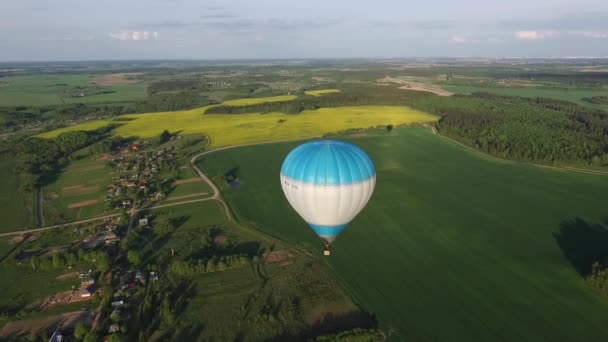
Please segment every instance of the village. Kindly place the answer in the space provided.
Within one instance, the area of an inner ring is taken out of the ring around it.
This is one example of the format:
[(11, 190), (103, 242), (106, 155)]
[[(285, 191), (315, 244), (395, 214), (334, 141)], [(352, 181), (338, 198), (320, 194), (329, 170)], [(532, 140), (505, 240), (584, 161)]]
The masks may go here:
[(145, 148), (151, 144), (146, 141), (127, 144), (116, 151), (111, 155), (105, 155), (101, 157), (107, 159), (109, 164), (113, 167), (115, 175), (112, 179), (112, 183), (108, 185), (105, 200), (107, 210), (123, 208), (130, 208), (134, 206), (140, 206), (147, 202), (153, 202), (163, 200), (171, 190), (172, 182), (172, 172), (178, 168), (177, 156), (174, 146), (164, 147), (157, 150)]

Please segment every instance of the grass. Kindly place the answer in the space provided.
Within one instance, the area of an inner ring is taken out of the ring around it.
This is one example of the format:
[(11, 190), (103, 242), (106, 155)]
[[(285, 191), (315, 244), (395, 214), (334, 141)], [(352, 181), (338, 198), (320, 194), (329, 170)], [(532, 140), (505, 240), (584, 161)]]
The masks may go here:
[(168, 195), (167, 200), (171, 200), (173, 198), (180, 196), (185, 196), (194, 194), (199, 193), (207, 193), (207, 195), (203, 195), (195, 197), (189, 198), (184, 198), (178, 201), (184, 200), (188, 200), (196, 198), (205, 197), (209, 197), (212, 193), (212, 191), (208, 184), (204, 182), (195, 182), (191, 183), (177, 185)]
[(590, 103), (581, 99), (596, 96), (608, 96), (608, 90), (595, 90), (573, 89), (554, 89), (530, 87), (513, 88), (499, 87), (486, 87), (464, 86), (458, 86), (448, 85), (441, 88), (454, 93), (460, 93), (487, 92), (502, 95), (513, 96), (550, 98), (560, 100), (565, 100), (589, 107), (596, 108), (608, 109), (608, 105), (599, 105)]
[[(245, 335), (252, 340), (267, 340), (287, 332), (297, 334), (303, 329), (313, 325), (317, 320), (330, 312), (339, 315), (345, 313), (357, 312), (357, 308), (341, 289), (325, 267), (312, 259), (267, 235), (233, 222), (226, 222), (222, 209), (216, 201), (207, 201), (179, 206), (152, 210), (147, 213), (170, 218), (175, 222), (179, 222), (174, 230), (166, 235), (157, 237), (150, 236), (149, 231), (142, 231), (138, 242), (132, 247), (140, 250), (146, 262), (157, 263), (161, 260), (186, 260), (190, 262), (216, 255), (246, 254), (255, 255), (261, 251), (289, 249), (291, 256), (287, 263), (267, 265), (256, 263), (227, 271), (195, 275), (186, 280), (187, 284), (177, 295), (188, 304), (177, 313), (179, 323), (157, 334), (162, 335), (170, 334), (178, 340), (198, 340), (231, 341)], [(228, 240), (223, 244), (209, 244), (205, 237), (210, 228), (219, 229), (219, 234)], [(163, 276), (176, 286), (185, 280), (166, 271)], [(281, 340), (295, 340), (288, 337)]]
[[(105, 208), (105, 201), (106, 187), (111, 181), (112, 173), (112, 168), (106, 165), (106, 161), (99, 161), (89, 157), (72, 162), (58, 177), (56, 181), (43, 189), (44, 198), (43, 202), (45, 219), (47, 225), (89, 218), (102, 214)], [(78, 208), (68, 208), (69, 204), (89, 200), (98, 200), (96, 204), (85, 206)], [(80, 185), (87, 187), (98, 187), (96, 188), (91, 188), (85, 191), (69, 193), (64, 191), (64, 188)]]
[[(555, 236), (566, 236), (573, 244), (585, 238), (584, 224), (572, 224), (574, 217), (593, 224), (606, 214), (605, 195), (608, 190), (608, 178), (546, 169), (515, 163), (498, 161), (459, 146), (422, 128), (396, 129), (385, 136), (348, 138), (369, 152), (377, 167), (377, 189), (367, 208), (357, 217), (336, 242), (332, 257), (325, 259), (336, 275), (363, 307), (377, 314), (385, 332), (391, 332), (395, 340), (602, 340), (608, 339), (608, 328), (602, 318), (608, 307), (608, 299), (588, 288), (565, 255), (571, 252), (557, 244)], [(220, 184), (224, 196), (240, 221), (253, 223), (269, 233), (321, 253), (322, 243), (289, 206), (280, 188), (278, 175), (284, 156), (299, 143), (282, 143), (231, 149), (207, 156), (200, 164), (213, 178), (237, 166), (242, 187), (231, 190)], [(584, 253), (586, 245), (571, 247)]]
[(115, 102), (145, 98), (145, 83), (136, 83), (99, 87), (105, 90), (113, 91), (112, 93), (95, 95), (80, 97), (63, 97), (63, 92), (69, 88), (91, 86), (90, 82), (94, 80), (99, 75), (75, 74), (71, 75), (53, 74), (47, 74), (43, 75), (7, 77), (3, 79), (4, 84), (0, 87), (0, 106), (37, 105), (57, 105), (65, 103), (90, 103)]
[(316, 96), (320, 96), (325, 94), (336, 93), (340, 92), (340, 90), (338, 89), (323, 89), (319, 90), (313, 90), (305, 91), (304, 93), (307, 95)]
[(37, 214), (36, 193), (27, 193), (20, 190), (18, 176), (14, 173), (15, 162), (14, 157), (7, 153), (0, 152), (0, 190), (0, 217), (2, 217), (2, 224), (0, 224), (0, 232), (5, 232), (17, 230), (21, 230), (34, 227), (37, 221)]
[[(307, 110), (297, 115), (290, 115), (279, 113), (257, 114), (221, 115), (202, 114), (202, 108), (184, 111), (130, 115), (126, 115), (121, 117), (132, 119), (114, 130), (114, 134), (126, 136), (136, 135), (142, 138), (156, 137), (165, 129), (184, 134), (205, 133), (211, 137), (211, 146), (218, 147), (223, 146), (311, 137), (354, 128), (367, 128), (386, 124), (400, 125), (436, 121), (436, 117), (407, 107), (387, 106), (355, 106), (351, 107), (323, 108), (316, 110)], [(40, 136), (49, 138), (57, 136), (59, 131), (49, 131)], [(62, 129), (62, 131), (70, 130), (93, 129), (86, 127), (77, 126)]]

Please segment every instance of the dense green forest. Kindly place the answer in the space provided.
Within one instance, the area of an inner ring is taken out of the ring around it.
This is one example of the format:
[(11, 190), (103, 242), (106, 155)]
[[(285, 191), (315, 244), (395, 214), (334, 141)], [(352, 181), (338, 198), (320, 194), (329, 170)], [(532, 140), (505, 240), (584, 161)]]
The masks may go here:
[(608, 166), (608, 112), (584, 108), (569, 102), (538, 98), (534, 99), (493, 95), (481, 93), (468, 96), (457, 95), (447, 98), (437, 98), (414, 101), (413, 107), (442, 116), (436, 127), (443, 134), (490, 154), (505, 158), (552, 164), (590, 164), (596, 166)]

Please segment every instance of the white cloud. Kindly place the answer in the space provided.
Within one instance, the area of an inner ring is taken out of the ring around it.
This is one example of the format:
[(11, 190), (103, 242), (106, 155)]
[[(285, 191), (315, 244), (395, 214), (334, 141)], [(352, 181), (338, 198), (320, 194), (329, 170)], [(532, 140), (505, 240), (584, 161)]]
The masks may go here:
[(528, 30), (524, 30), (522, 31), (518, 31), (514, 32), (515, 39), (529, 41), (543, 40), (549, 38), (555, 37), (556, 33), (552, 31), (546, 31)]
[(155, 31), (122, 31), (120, 32), (110, 33), (110, 37), (117, 40), (129, 41), (150, 40), (157, 40), (160, 36), (159, 32)]
[(608, 39), (608, 31), (572, 31), (572, 34), (588, 38), (603, 39)]
[(455, 43), (466, 43), (467, 41), (468, 40), (464, 37), (459, 35), (454, 35), (450, 38), (450, 42)]

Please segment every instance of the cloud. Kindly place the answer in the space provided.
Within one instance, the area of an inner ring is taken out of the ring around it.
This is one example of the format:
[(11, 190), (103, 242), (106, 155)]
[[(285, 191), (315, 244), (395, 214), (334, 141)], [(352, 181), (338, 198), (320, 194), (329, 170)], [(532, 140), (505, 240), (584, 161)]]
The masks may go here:
[(532, 41), (543, 40), (549, 38), (555, 37), (557, 35), (555, 32), (551, 31), (526, 30), (525, 30), (520, 30), (522, 31), (516, 31), (513, 33), (515, 38), (519, 40), (528, 41)]
[(608, 39), (608, 31), (571, 31), (571, 34), (588, 38), (601, 39)]
[(213, 14), (202, 15), (200, 18), (204, 20), (207, 19), (222, 19), (237, 18), (238, 16), (232, 14), (224, 13), (211, 13)]
[(120, 32), (110, 33), (109, 36), (116, 40), (129, 41), (152, 40), (157, 40), (160, 36), (159, 32), (155, 31), (122, 31)]
[(593, 31), (608, 29), (608, 12), (595, 11), (597, 12), (585, 13), (577, 13), (558, 16), (547, 18), (530, 19), (522, 20), (507, 20), (499, 23), (499, 27), (516, 30), (522, 27), (533, 28), (537, 30), (548, 30), (552, 31), (567, 30), (571, 31), (575, 30), (586, 31), (586, 30)]
[(466, 43), (468, 41), (465, 37), (458, 35), (454, 35), (450, 37), (450, 42), (455, 43)]
[(445, 20), (430, 20), (428, 21), (422, 21), (413, 23), (413, 26), (419, 29), (426, 30), (441, 30), (454, 28), (456, 25), (454, 22)]

